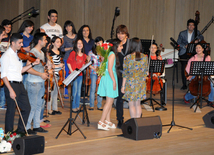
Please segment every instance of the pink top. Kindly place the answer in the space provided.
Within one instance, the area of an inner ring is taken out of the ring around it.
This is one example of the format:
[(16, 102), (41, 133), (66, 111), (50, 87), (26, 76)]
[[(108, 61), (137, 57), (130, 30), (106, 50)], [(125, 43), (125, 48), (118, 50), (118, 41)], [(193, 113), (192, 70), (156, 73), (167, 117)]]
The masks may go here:
[[(187, 70), (185, 71), (189, 74), (191, 62), (194, 61), (201, 61), (199, 60), (198, 59), (198, 55), (196, 54), (188, 60), (188, 63), (185, 70)], [(211, 57), (208, 55), (205, 60), (206, 61), (211, 61)]]

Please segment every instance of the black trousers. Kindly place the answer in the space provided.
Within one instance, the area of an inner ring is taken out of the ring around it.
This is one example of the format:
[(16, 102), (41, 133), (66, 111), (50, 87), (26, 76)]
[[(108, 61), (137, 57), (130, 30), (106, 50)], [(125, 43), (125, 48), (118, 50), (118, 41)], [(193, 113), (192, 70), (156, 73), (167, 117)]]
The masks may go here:
[[(28, 120), (29, 114), (31, 109), (27, 92), (24, 87), (23, 83), (10, 83), (12, 87), (16, 94), (16, 100), (20, 109), (25, 125), (27, 125), (26, 124)], [(10, 94), (8, 89), (6, 86), (4, 87), (6, 100), (7, 104), (7, 108), (5, 120), (5, 133), (10, 132), (8, 131), (13, 131), (14, 122), (14, 118), (16, 106), (15, 102), (11, 97), (10, 99)], [(21, 120), (21, 118), (19, 118), (17, 132), (23, 132), (24, 134), (25, 130), (23, 124)]]
[(119, 96), (117, 98), (116, 104), (117, 120), (119, 121), (123, 121), (124, 117), (123, 116), (123, 98), (122, 100), (123, 93), (121, 93), (121, 89), (122, 83), (123, 78), (118, 77), (118, 90)]
[[(182, 82), (183, 86), (186, 86), (186, 83), (185, 70), (187, 63), (187, 61), (182, 61), (184, 60), (180, 61), (181, 63), (181, 70)], [(187, 54), (186, 53), (184, 54), (179, 56), (180, 59), (188, 59), (189, 58)]]

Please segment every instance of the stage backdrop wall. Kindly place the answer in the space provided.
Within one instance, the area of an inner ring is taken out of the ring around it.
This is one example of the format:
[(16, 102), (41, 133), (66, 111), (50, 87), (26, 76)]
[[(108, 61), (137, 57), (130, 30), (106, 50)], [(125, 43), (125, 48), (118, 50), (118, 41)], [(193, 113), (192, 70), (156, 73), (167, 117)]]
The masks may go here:
[[(74, 22), (77, 31), (84, 23), (91, 27), (93, 38), (101, 36), (105, 39), (109, 39), (115, 7), (119, 7), (121, 11), (115, 22), (115, 30), (117, 25), (122, 24), (127, 25), (130, 34), (130, 38), (134, 37), (138, 37), (142, 39), (151, 39), (152, 34), (158, 44), (162, 43), (165, 48), (171, 48), (169, 37), (173, 37), (177, 40), (179, 32), (186, 29), (186, 23), (189, 18), (195, 19), (195, 13), (198, 9), (200, 13), (200, 22), (198, 28), (201, 31), (211, 19), (214, 14), (213, 10), (214, 0), (0, 0), (2, 8), (0, 11), (0, 18), (1, 22), (5, 18), (11, 19), (26, 10), (33, 6), (37, 9), (40, 9), (40, 15), (35, 19), (31, 18), (35, 24), (35, 29), (47, 22), (47, 14), (48, 10), (53, 8), (58, 11), (58, 22), (63, 28), (63, 25), (66, 20), (70, 20)], [(214, 49), (214, 27), (213, 23), (204, 34), (205, 40), (211, 44), (212, 49)], [(16, 32), (22, 21), (15, 23), (13, 27), (13, 32)], [(211, 54), (213, 61), (214, 59), (214, 54)]]

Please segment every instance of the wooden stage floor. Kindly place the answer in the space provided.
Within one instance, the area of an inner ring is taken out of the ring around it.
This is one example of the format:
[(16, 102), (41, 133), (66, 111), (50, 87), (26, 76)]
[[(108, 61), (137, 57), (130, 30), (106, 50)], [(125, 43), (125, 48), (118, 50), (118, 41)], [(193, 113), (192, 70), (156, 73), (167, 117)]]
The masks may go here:
[[(65, 100), (65, 107), (63, 110), (60, 106), (58, 110), (62, 111), (62, 115), (48, 116), (52, 126), (47, 130), (50, 132), (43, 134), (38, 134), (45, 137), (45, 150), (44, 154), (52, 155), (83, 154), (87, 154), (91, 155), (96, 154), (147, 154), (151, 155), (158, 154), (162, 155), (173, 154), (194, 154), (214, 155), (214, 149), (213, 145), (214, 137), (214, 129), (205, 127), (202, 118), (203, 116), (214, 109), (210, 107), (207, 107), (205, 102), (203, 103), (204, 107), (201, 109), (201, 113), (194, 113), (194, 109), (190, 109), (190, 105), (183, 104), (183, 96), (186, 91), (180, 90), (181, 85), (180, 74), (179, 77), (179, 83), (175, 83), (175, 124), (192, 128), (194, 129), (192, 130), (185, 129), (174, 126), (169, 133), (167, 133), (169, 126), (163, 128), (162, 138), (158, 139), (142, 140), (137, 141), (118, 136), (122, 134), (121, 129), (112, 129), (109, 131), (105, 131), (97, 130), (97, 122), (99, 121), (102, 112), (97, 110), (92, 111), (88, 111), (90, 123), (89, 127), (85, 124), (83, 125), (78, 117), (76, 122), (79, 127), (87, 138), (85, 140), (79, 131), (75, 132), (72, 136), (68, 135), (63, 131), (57, 140), (55, 138), (69, 117), (69, 99)], [(167, 92), (168, 98), (166, 107), (169, 109), (166, 111), (158, 111), (152, 112), (148, 111), (142, 106), (143, 117), (159, 115), (163, 125), (171, 123), (172, 115), (172, 68), (166, 70), (166, 76), (168, 84), (168, 88)], [(4, 127), (4, 118), (5, 112), (4, 110), (0, 110), (0, 127)], [(112, 121), (116, 124), (116, 110), (113, 108), (111, 115)], [(128, 109), (124, 109), (124, 117), (127, 121), (130, 117)], [(16, 112), (16, 119), (15, 124), (17, 124), (18, 115)], [(73, 125), (72, 130), (76, 129)], [(155, 98), (160, 97), (157, 94)], [(7, 153), (11, 155), (15, 153)], [(106, 103), (104, 99), (103, 104)], [(80, 116), (82, 119), (82, 112)]]

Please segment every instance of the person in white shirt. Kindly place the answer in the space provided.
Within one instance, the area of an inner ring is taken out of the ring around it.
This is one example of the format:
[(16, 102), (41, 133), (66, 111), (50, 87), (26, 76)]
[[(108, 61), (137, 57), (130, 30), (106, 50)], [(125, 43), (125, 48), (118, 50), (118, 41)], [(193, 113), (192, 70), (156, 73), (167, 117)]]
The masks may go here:
[(58, 12), (54, 9), (50, 9), (52, 10), (49, 10), (48, 15), (48, 23), (45, 24), (40, 27), (40, 28), (44, 30), (47, 35), (52, 39), (55, 36), (57, 36), (61, 38), (63, 37), (63, 34), (62, 29), (60, 25), (56, 23), (57, 21), (58, 16)]
[[(22, 35), (18, 33), (13, 33), (10, 39), (10, 43), (11, 45), (1, 58), (1, 77), (3, 80), (5, 85), (4, 90), (5, 88), (5, 95), (7, 104), (7, 108), (5, 120), (5, 133), (10, 132), (8, 131), (13, 131), (14, 119), (15, 111), (16, 107), (15, 100), (17, 101), (19, 107), (20, 107), (24, 122), (26, 125), (28, 118), (31, 109), (27, 93), (22, 82), (22, 73), (23, 73), (30, 69), (31, 67), (40, 63), (40, 59), (36, 59), (36, 61), (30, 64), (23, 67), (22, 62), (19, 58), (17, 52), (23, 45), (23, 39)], [(18, 127), (16, 131), (18, 133), (25, 133), (24, 126), (21, 120), (19, 118)]]

